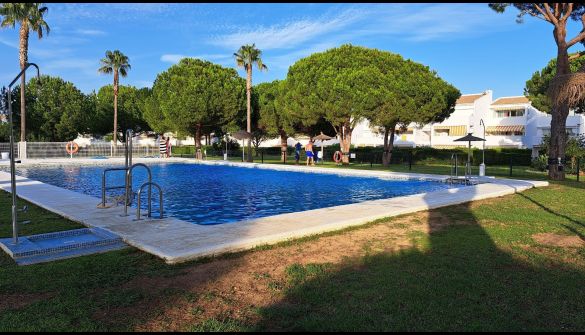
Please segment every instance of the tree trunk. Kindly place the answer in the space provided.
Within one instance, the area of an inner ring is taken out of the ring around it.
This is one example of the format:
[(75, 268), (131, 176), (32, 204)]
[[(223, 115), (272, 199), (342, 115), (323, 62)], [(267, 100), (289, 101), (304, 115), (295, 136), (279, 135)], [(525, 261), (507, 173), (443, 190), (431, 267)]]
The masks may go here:
[[(20, 33), (20, 51), (19, 58), (21, 71), (25, 68), (25, 66), (28, 61), (28, 43), (29, 33), (28, 24), (25, 22), (21, 22)], [(21, 77), (21, 88), (20, 92), (21, 96), (20, 107), (20, 116), (21, 122), (20, 141), (22, 142), (26, 141), (26, 109), (25, 82), (26, 84), (25, 74), (23, 73)]]
[(288, 137), (285, 131), (281, 129), (280, 131), (281, 147), (281, 162), (285, 162), (286, 158), (287, 146), (287, 141)]
[[(552, 116), (551, 125), (551, 142), (549, 148), (549, 160), (550, 158), (548, 177), (553, 180), (565, 180), (565, 173), (563, 165), (558, 164), (559, 157), (563, 162), (565, 158), (566, 136), (566, 122), (569, 111), (569, 107), (567, 103), (557, 103), (555, 97), (551, 97), (553, 104), (551, 112)], [(569, 60), (566, 42), (565, 43), (566, 29), (564, 26), (557, 26), (553, 32), (558, 47), (557, 54), (556, 76), (558, 76), (570, 73)]]
[(201, 124), (198, 124), (196, 127), (195, 138), (194, 137), (195, 145), (195, 158), (198, 159), (202, 159), (201, 144)]
[(349, 155), (351, 143), (351, 138), (352, 130), (350, 126), (348, 121), (341, 126), (341, 132), (339, 135), (341, 140), (340, 141), (340, 147), (343, 154), (342, 159), (342, 164), (347, 165), (349, 164)]
[(391, 161), (392, 154), (394, 141), (394, 137), (396, 124), (395, 123), (391, 125), (389, 126), (391, 127), (385, 127), (384, 136), (384, 146), (383, 161), (383, 165), (384, 167), (388, 167)]
[[(248, 64), (247, 69), (246, 67), (247, 73), (247, 82), (246, 86), (247, 94), (247, 132), (251, 133), (251, 92), (252, 86), (251, 88), (252, 78), (252, 64)], [(253, 161), (252, 156), (252, 151), (251, 147), (252, 147), (251, 143), (252, 139), (250, 138), (248, 141), (247, 155), (247, 159), (248, 163)]]
[(113, 86), (114, 94), (114, 124), (113, 133), (114, 153), (115, 153), (117, 149), (117, 129), (118, 125), (117, 120), (117, 110), (118, 104), (117, 105), (118, 96), (118, 71), (114, 69), (114, 88)]

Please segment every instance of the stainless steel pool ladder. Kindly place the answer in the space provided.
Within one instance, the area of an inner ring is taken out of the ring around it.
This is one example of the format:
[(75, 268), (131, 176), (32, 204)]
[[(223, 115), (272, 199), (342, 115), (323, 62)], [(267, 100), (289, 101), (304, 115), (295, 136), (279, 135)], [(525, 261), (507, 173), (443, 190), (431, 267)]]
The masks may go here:
[[(148, 217), (151, 217), (152, 199), (152, 186), (155, 186), (159, 192), (159, 198), (160, 218), (163, 219), (163, 195), (162, 188), (157, 184), (152, 181), (152, 173), (150, 168), (146, 165), (142, 163), (133, 164), (132, 161), (133, 145), (132, 141), (133, 132), (130, 128), (126, 131), (125, 154), (125, 167), (117, 168), (110, 168), (104, 169), (102, 176), (102, 198), (101, 207), (106, 209), (106, 191), (113, 189), (125, 189), (124, 200), (124, 216), (128, 216), (128, 208), (131, 204), (132, 186), (132, 173), (135, 167), (144, 167), (148, 174), (148, 181), (141, 185), (137, 194), (138, 198), (137, 218), (140, 220), (140, 209), (141, 201), (140, 197), (145, 186), (148, 186)], [(125, 183), (121, 186), (107, 186), (107, 173), (113, 171), (125, 171)]]

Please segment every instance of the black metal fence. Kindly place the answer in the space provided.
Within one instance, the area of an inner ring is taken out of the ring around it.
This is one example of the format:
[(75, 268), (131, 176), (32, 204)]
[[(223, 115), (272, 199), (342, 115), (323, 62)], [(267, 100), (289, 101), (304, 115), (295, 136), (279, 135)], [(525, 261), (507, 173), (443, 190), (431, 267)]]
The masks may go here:
[[(410, 170), (414, 166), (432, 163), (449, 165), (454, 154), (458, 156), (459, 163), (464, 164), (468, 160), (467, 151), (459, 149), (402, 148), (393, 150), (389, 164), (393, 166), (400, 165), (408, 166)], [(486, 150), (484, 154), (479, 150), (474, 150), (470, 158), (472, 165), (477, 166), (485, 160), (486, 165), (509, 166), (512, 175), (514, 167), (525, 167), (530, 165), (532, 158), (529, 150), (515, 150), (511, 152), (498, 152)], [(252, 149), (252, 157), (254, 162), (265, 163), (278, 163), (287, 164), (296, 163), (295, 151), (293, 147), (288, 147), (284, 159), (280, 147), (272, 147)], [(383, 165), (383, 148), (366, 147), (364, 148), (353, 148), (350, 152), (349, 165), (363, 165), (373, 167)], [(246, 161), (246, 148), (242, 148), (227, 150), (219, 150), (208, 147), (201, 149), (204, 159), (223, 159), (226, 152), (228, 161)], [(334, 153), (340, 149), (335, 146), (321, 148), (316, 145), (315, 150), (315, 164), (321, 164), (334, 162)], [(173, 157), (195, 157), (195, 149), (192, 145), (184, 147), (173, 147)], [(303, 148), (298, 158), (300, 163), (306, 163), (306, 155)]]

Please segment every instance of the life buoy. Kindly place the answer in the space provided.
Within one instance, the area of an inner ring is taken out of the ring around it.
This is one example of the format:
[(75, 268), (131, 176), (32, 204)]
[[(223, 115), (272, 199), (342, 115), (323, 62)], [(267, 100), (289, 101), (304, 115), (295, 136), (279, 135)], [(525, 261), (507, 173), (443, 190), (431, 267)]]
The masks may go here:
[(333, 155), (333, 160), (337, 163), (341, 162), (343, 155), (340, 151), (336, 151)]
[(67, 153), (71, 155), (72, 154), (77, 153), (79, 149), (79, 145), (76, 143), (72, 141), (69, 142), (68, 141), (65, 148)]

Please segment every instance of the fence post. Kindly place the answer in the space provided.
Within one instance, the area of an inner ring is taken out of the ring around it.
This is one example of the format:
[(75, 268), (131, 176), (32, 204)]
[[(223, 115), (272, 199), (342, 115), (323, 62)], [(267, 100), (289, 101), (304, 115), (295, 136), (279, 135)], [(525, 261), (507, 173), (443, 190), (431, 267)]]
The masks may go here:
[(283, 164), (286, 164), (287, 156), (287, 151), (284, 152), (284, 157)]
[(410, 152), (409, 155), (409, 171), (413, 170), (412, 169), (412, 152)]
[(510, 154), (509, 170), (509, 176), (512, 176), (513, 162), (513, 156), (511, 155)]
[(577, 171), (576, 169), (577, 177), (577, 182), (579, 182), (580, 178), (579, 173), (580, 175), (580, 158), (577, 158)]
[(372, 153), (370, 159), (370, 166), (372, 169), (373, 165), (373, 161), (375, 157), (375, 153)]
[(261, 163), (264, 163), (264, 159), (263, 158), (264, 154), (264, 150), (261, 150)]

